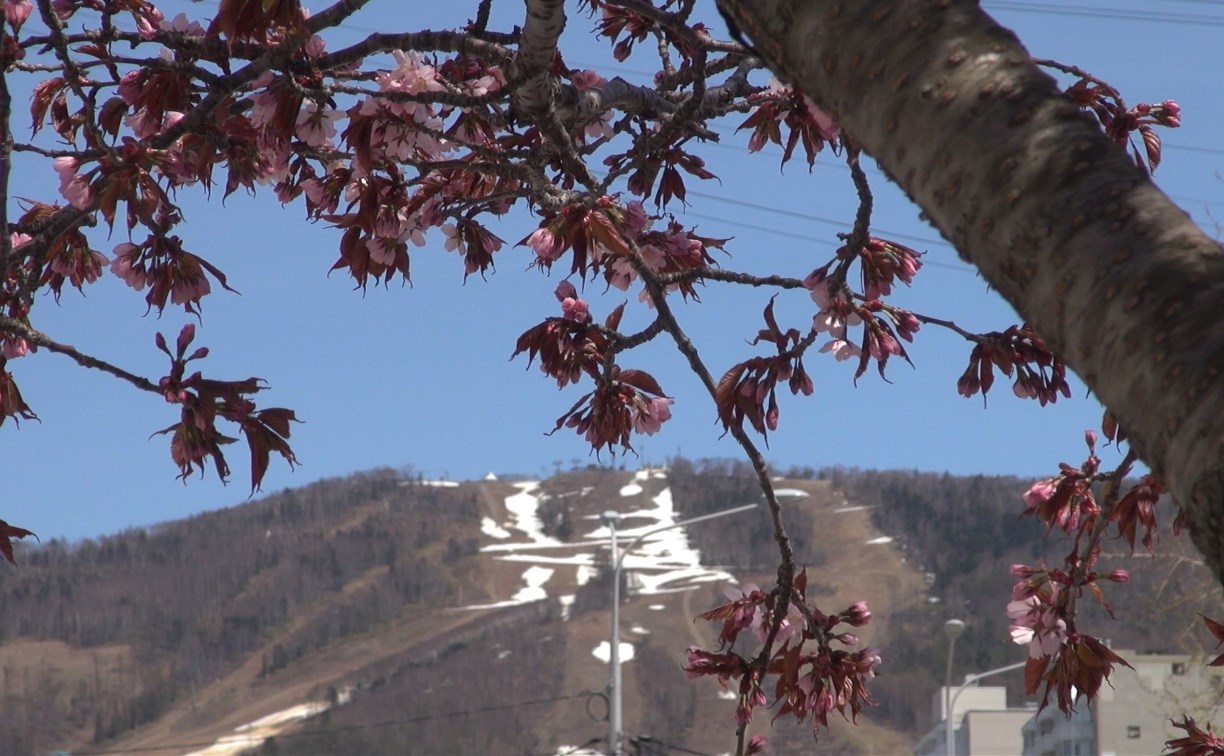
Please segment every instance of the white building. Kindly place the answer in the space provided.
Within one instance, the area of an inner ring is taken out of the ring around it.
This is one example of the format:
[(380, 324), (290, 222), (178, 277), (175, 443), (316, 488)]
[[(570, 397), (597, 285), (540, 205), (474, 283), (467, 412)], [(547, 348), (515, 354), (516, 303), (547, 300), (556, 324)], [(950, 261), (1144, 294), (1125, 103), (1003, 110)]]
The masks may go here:
[[(1207, 667), (1203, 660), (1184, 655), (1148, 654), (1119, 650), (1119, 655), (1133, 665), (1133, 669), (1117, 664), (1093, 706), (1082, 700), (1069, 718), (1052, 704), (1038, 714), (1034, 704), (1021, 708), (1008, 708), (1005, 687), (964, 687), (952, 708), (953, 756), (1090, 756), (1136, 756), (1161, 753), (1166, 741), (1185, 735), (1171, 723), (1187, 714), (1203, 724), (1224, 721), (1224, 669)], [(941, 687), (933, 703), (933, 719), (938, 723), (913, 747), (914, 756), (942, 756), (947, 753), (945, 746), (945, 689)]]
[[(954, 754), (1019, 754), (1023, 746), (1021, 728), (1035, 714), (1035, 708), (1008, 708), (1005, 687), (969, 685), (962, 690), (953, 687), (950, 692), (955, 699), (952, 708)], [(941, 687), (933, 703), (933, 719), (938, 723), (913, 747), (914, 756), (942, 756), (946, 753), (945, 744), (946, 735), (944, 714), (946, 689)]]

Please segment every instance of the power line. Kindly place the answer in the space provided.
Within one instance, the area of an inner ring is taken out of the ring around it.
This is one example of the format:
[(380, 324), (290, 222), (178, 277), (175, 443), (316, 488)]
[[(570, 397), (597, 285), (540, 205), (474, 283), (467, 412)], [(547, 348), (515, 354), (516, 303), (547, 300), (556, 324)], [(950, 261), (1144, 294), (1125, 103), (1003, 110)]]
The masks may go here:
[[(811, 236), (770, 227), (757, 225), (738, 221), (730, 221), (725, 218), (696, 212), (685, 212), (683, 216), (724, 223), (729, 226), (749, 229), (762, 232), (769, 233), (810, 243), (836, 248), (840, 244), (825, 239), (813, 238)], [(964, 273), (976, 275), (977, 271), (973, 267), (925, 259), (923, 259), (923, 267), (928, 266), (944, 268)], [(951, 245), (944, 243), (938, 245), (951, 249)], [(890, 236), (886, 232), (884, 236)]]
[(1092, 8), (1077, 6), (1053, 5), (1038, 3), (1010, 2), (1006, 0), (988, 0), (982, 4), (985, 8), (1040, 14), (1110, 19), (1115, 20), (1151, 22), (1179, 25), (1212, 26), (1224, 26), (1224, 18), (1218, 15), (1170, 12), (1143, 11), (1112, 8)]

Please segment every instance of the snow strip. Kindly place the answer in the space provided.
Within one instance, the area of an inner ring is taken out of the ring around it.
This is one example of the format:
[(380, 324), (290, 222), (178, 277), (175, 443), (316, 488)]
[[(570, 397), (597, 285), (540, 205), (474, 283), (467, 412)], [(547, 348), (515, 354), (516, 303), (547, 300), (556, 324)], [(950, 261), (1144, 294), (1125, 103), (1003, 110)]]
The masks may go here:
[(481, 523), (481, 532), (493, 538), (504, 539), (511, 537), (511, 533), (507, 531), (496, 523), (495, 521), (488, 517), (483, 517)]
[[(611, 645), (609, 641), (602, 641), (591, 653), (601, 661), (608, 663), (610, 660)], [(630, 643), (622, 641), (619, 645), (619, 661), (626, 662), (634, 658), (635, 651), (635, 647)]]

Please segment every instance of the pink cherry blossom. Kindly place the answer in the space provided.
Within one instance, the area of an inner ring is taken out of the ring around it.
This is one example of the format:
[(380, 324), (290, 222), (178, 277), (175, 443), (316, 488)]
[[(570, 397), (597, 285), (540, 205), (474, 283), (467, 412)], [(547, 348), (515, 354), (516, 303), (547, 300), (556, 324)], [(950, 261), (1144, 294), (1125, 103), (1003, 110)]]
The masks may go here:
[[(798, 639), (802, 636), (806, 621), (800, 608), (792, 601), (788, 604), (787, 615), (782, 621), (775, 637), (775, 644), (780, 646), (791, 640)], [(770, 631), (772, 619), (768, 610), (763, 604), (758, 604), (750, 627), (760, 643), (766, 642)]]
[(1044, 503), (1054, 496), (1058, 489), (1060, 481), (1058, 478), (1050, 478), (1035, 482), (1023, 495), (1023, 499), (1026, 505), (1026, 513), (1034, 512)]
[(606, 79), (594, 70), (589, 69), (585, 69), (571, 74), (571, 81), (575, 87), (581, 90), (591, 89), (604, 83)]
[(825, 344), (819, 351), (823, 353), (832, 353), (837, 361), (843, 361), (854, 358), (858, 358), (862, 355), (859, 347), (843, 339), (833, 339)]
[(551, 230), (546, 227), (539, 227), (526, 238), (526, 244), (534, 250), (538, 257), (542, 260), (550, 262), (559, 258), (563, 248), (561, 242)]
[(901, 355), (901, 346), (894, 337), (886, 331), (871, 329), (867, 335), (867, 348), (872, 358), (879, 360), (884, 360), (890, 355)]
[(390, 267), (394, 265), (396, 254), (395, 241), (391, 239), (376, 237), (368, 241), (366, 245), (371, 261)]
[(141, 250), (134, 244), (126, 242), (116, 246), (113, 251), (114, 257), (109, 266), (112, 273), (122, 280), (134, 289), (138, 291), (144, 288), (147, 282), (146, 272), (142, 264), (135, 264)]
[(810, 291), (812, 300), (820, 307), (821, 311), (828, 310), (832, 300), (829, 290), (827, 275), (825, 269), (816, 269), (803, 280), (803, 286)]
[(33, 8), (33, 4), (27, 0), (6, 0), (4, 10), (5, 19), (15, 32), (20, 30), (21, 27), (32, 12)]
[(561, 301), (562, 308), (565, 319), (580, 323), (585, 323), (590, 320), (589, 307), (587, 301), (582, 299), (572, 297), (568, 297)]
[(76, 173), (79, 163), (74, 157), (59, 157), (54, 160), (54, 169), (60, 177), (60, 194), (78, 209), (86, 209), (92, 200), (92, 193), (86, 179)]
[(601, 114), (595, 119), (586, 124), (583, 130), (585, 137), (589, 140), (597, 140), (603, 138), (612, 136), (614, 132), (612, 127), (613, 111), (608, 111)]
[(335, 122), (343, 115), (339, 110), (320, 108), (317, 102), (311, 101), (305, 101), (298, 114), (295, 125), (295, 134), (306, 144), (313, 147), (330, 147), (336, 132)]
[(852, 605), (846, 610), (841, 615), (844, 622), (856, 627), (864, 626), (870, 622), (872, 614), (865, 601), (859, 601)]
[(211, 286), (208, 280), (202, 273), (195, 276), (179, 278), (173, 285), (171, 289), (171, 302), (179, 305), (196, 302), (211, 292)]
[(627, 236), (631, 238), (635, 238), (639, 236), (647, 230), (651, 224), (651, 220), (642, 202), (637, 200), (632, 200), (625, 207), (626, 213), (624, 230)]
[(670, 406), (674, 400), (664, 397), (657, 397), (649, 400), (648, 406), (642, 407), (640, 402), (634, 405), (634, 428), (636, 432), (651, 436), (661, 429), (662, 424), (671, 418)]
[(821, 137), (828, 141), (834, 141), (839, 135), (840, 131), (840, 127), (834, 118), (824, 111), (809, 98), (804, 96), (804, 103), (807, 114), (815, 123), (819, 132)]
[(311, 59), (316, 59), (323, 56), (326, 52), (326, 41), (318, 35), (313, 35), (307, 43), (302, 48), (304, 53)]
[(1055, 655), (1066, 640), (1066, 622), (1059, 616), (1054, 608), (1044, 603), (1040, 596), (1034, 595), (1022, 600), (1013, 601), (1008, 604), (1007, 611), (1011, 626), (1010, 634), (1013, 642), (1019, 645), (1029, 644), (1029, 658), (1038, 659)]
[(180, 12), (172, 19), (168, 21), (163, 19), (159, 25), (162, 31), (186, 34), (196, 36), (201, 36), (205, 33), (205, 29), (196, 21), (188, 19), (185, 13)]
[(267, 88), (255, 93), (251, 98), (252, 107), (248, 117), (252, 124), (260, 129), (264, 129), (273, 123), (276, 115), (278, 98), (275, 92)]
[(6, 359), (17, 359), (25, 356), (31, 351), (31, 347), (28, 341), (22, 337), (11, 334), (6, 334), (0, 341), (0, 352)]
[(448, 252), (454, 252), (460, 249), (462, 241), (462, 235), (457, 225), (453, 223), (447, 223), (442, 225), (441, 229), (445, 238), (444, 245), (444, 249)]
[(339, 198), (329, 192), (323, 182), (317, 178), (311, 178), (301, 182), (301, 187), (309, 203), (320, 213), (333, 213), (337, 209)]
[(136, 10), (132, 11), (132, 15), (136, 23), (138, 34), (146, 41), (155, 38), (159, 29), (164, 22), (164, 17), (161, 11), (149, 3), (145, 3)]

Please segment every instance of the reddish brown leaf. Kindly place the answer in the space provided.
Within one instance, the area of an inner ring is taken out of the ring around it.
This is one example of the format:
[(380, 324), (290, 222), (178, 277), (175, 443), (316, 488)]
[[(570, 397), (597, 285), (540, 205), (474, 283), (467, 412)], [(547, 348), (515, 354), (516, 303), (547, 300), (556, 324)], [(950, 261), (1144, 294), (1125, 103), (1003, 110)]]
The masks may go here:
[(1147, 163), (1149, 171), (1154, 172), (1160, 163), (1161, 159), (1161, 138), (1150, 126), (1140, 126), (1139, 130), (1142, 137), (1147, 157)]
[(0, 427), (7, 417), (12, 417), (17, 424), (22, 419), (38, 419), (25, 402), (13, 378), (11, 373), (2, 369), (5, 362), (4, 358), (0, 355)]
[(746, 368), (746, 363), (739, 363), (728, 370), (720, 380), (716, 390), (716, 405), (724, 426), (729, 427), (733, 421), (733, 409), (736, 404), (737, 387)]
[(44, 123), (47, 113), (53, 102), (63, 89), (66, 81), (62, 78), (52, 78), (38, 84), (35, 88), (32, 96), (30, 109), (33, 128), (33, 132), (37, 133)]
[(661, 397), (665, 395), (655, 378), (648, 373), (636, 369), (622, 370), (617, 377), (620, 382), (634, 387), (644, 392), (656, 395)]
[(241, 423), (242, 431), (246, 437), (251, 455), (251, 487), (252, 493), (260, 489), (260, 485), (269, 465), (270, 453), (274, 451), (281, 455), (292, 469), (297, 463), (296, 457), (286, 440), (290, 434), (289, 422), (297, 419), (291, 410), (281, 408), (271, 408), (260, 412)]
[(1086, 585), (1093, 596), (1102, 606), (1112, 619), (1116, 619), (1111, 606), (1105, 597), (1098, 583), (1093, 582)]
[(613, 310), (607, 317), (605, 321), (605, 328), (614, 331), (618, 329), (622, 318), (625, 307), (625, 303), (623, 302)]
[(12, 539), (22, 539), (28, 536), (33, 536), (38, 541), (38, 537), (31, 531), (10, 525), (2, 519), (0, 519), (0, 555), (10, 563), (16, 565), (13, 549)]
[(1034, 658), (1030, 657), (1027, 661), (1024, 671), (1025, 691), (1026, 695), (1031, 695), (1036, 692), (1042, 681), (1047, 665), (1048, 657)]

